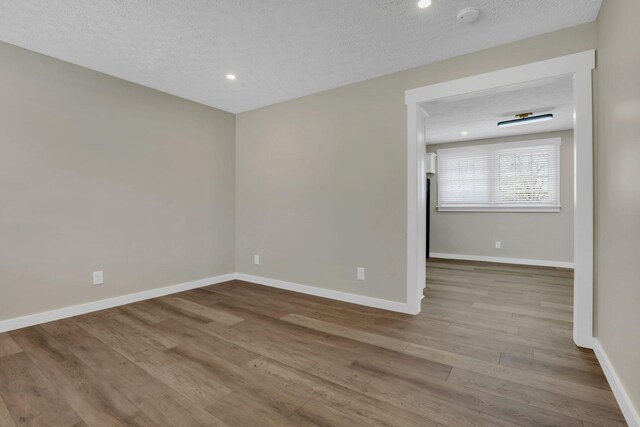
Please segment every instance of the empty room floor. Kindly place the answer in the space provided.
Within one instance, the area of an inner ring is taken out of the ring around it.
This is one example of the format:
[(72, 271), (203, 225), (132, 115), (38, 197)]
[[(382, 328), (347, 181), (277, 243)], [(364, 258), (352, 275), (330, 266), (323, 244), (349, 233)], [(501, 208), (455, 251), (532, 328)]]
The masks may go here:
[(428, 264), (428, 285), (420, 316), (403, 315), (235, 281), (6, 333), (0, 335), (0, 426), (96, 426), (117, 425), (140, 426), (409, 426), (522, 425), (601, 426), (626, 425), (593, 351), (576, 348), (571, 340), (572, 272), (568, 270), (456, 261), (432, 260)]

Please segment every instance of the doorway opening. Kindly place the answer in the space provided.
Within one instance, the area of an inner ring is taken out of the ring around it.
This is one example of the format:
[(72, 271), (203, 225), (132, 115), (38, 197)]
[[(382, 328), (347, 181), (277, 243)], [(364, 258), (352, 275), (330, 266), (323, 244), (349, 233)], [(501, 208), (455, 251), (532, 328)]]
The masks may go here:
[[(572, 158), (573, 198), (564, 202), (572, 205), (574, 286), (573, 311), (573, 339), (578, 346), (593, 348), (593, 160), (592, 107), (592, 71), (595, 66), (595, 51), (589, 51), (414, 89), (405, 92), (408, 115), (408, 150), (407, 303), (410, 312), (420, 313), (423, 291), (426, 282), (425, 263), (427, 256), (427, 170), (432, 168), (432, 159), (427, 160), (426, 152), (429, 140), (445, 142), (448, 137), (438, 134), (437, 120), (431, 120), (429, 110), (439, 105), (443, 110), (454, 101), (458, 102), (457, 108), (464, 104), (465, 99), (478, 98), (483, 92), (490, 93), (508, 94), (516, 88), (533, 96), (554, 84), (569, 84), (571, 91), (572, 150), (568, 153)], [(458, 129), (457, 140), (462, 136), (491, 138), (496, 135), (482, 134), (483, 126), (479, 125), (474, 128), (477, 135), (470, 135), (468, 130)], [(540, 203), (540, 209), (554, 209), (555, 198), (547, 203)], [(504, 194), (497, 198), (495, 191), (491, 190), (490, 198), (493, 204), (496, 200), (505, 200)], [(486, 210), (501, 209), (505, 206), (487, 206)], [(455, 198), (446, 201), (455, 208)], [(552, 193), (547, 181), (546, 196)], [(434, 188), (432, 180), (430, 194), (432, 199)], [(512, 111), (513, 115), (529, 112)], [(502, 187), (508, 197), (508, 188)], [(453, 151), (446, 154), (455, 157)], [(487, 128), (486, 132), (496, 130)]]

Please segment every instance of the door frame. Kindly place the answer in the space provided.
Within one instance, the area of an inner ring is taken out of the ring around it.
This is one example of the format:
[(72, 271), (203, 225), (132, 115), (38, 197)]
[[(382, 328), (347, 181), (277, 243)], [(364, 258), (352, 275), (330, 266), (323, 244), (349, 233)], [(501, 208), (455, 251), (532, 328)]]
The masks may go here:
[(425, 164), (426, 142), (425, 135), (426, 115), (419, 104), (438, 99), (559, 76), (572, 75), (574, 87), (574, 275), (573, 340), (579, 347), (594, 348), (593, 329), (593, 234), (593, 195), (594, 191), (593, 170), (593, 128), (592, 71), (595, 67), (595, 49), (578, 53), (412, 89), (405, 92), (408, 128), (407, 137), (407, 306), (410, 312), (416, 314), (420, 312), (425, 281), (426, 237)]

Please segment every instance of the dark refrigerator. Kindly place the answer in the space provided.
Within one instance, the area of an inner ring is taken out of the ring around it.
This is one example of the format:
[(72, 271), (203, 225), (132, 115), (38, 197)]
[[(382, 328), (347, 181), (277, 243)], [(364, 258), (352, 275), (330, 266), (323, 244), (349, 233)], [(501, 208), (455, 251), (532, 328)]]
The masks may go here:
[(426, 259), (429, 259), (430, 247), (430, 205), (431, 207), (430, 200), (430, 180), (428, 177), (426, 180)]

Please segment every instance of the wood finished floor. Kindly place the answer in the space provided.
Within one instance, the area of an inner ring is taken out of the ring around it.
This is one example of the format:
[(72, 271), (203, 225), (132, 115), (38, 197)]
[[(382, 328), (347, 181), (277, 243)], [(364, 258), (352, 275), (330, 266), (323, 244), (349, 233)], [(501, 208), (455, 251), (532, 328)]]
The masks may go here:
[(593, 353), (574, 346), (571, 339), (572, 301), (572, 273), (567, 270), (454, 261), (430, 260), (428, 268), (428, 288), (420, 316), (406, 316), (235, 281), (19, 330), (0, 335), (0, 426), (331, 426), (508, 426), (512, 425), (611, 426), (626, 425)]

